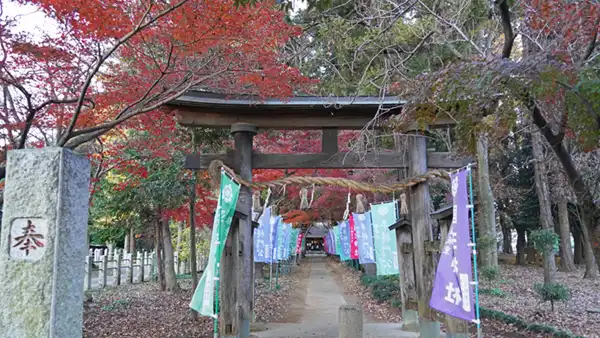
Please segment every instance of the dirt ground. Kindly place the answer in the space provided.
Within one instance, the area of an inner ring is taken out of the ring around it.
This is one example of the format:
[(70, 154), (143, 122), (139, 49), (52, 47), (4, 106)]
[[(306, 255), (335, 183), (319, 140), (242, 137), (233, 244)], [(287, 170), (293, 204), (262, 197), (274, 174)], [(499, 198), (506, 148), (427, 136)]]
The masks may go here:
[[(157, 284), (153, 282), (148, 282), (141, 284), (128, 285), (85, 292), (91, 300), (84, 303), (84, 329), (84, 338), (115, 337), (172, 338), (185, 338), (212, 337), (213, 327), (213, 319), (206, 317), (198, 317), (197, 322), (192, 319), (189, 308), (189, 303), (193, 294), (190, 279), (179, 280), (182, 291), (178, 293), (166, 293), (160, 291)], [(301, 290), (300, 281), (308, 271), (300, 267), (295, 269), (291, 274), (280, 277), (279, 281), (280, 287), (269, 290), (269, 280), (257, 281), (256, 290), (255, 315), (257, 319), (272, 322), (292, 320), (298, 316), (291, 307), (287, 312), (285, 308), (289, 302), (288, 297), (295, 300), (303, 295), (296, 290)]]
[(572, 273), (556, 272), (556, 281), (567, 286), (570, 290), (570, 297), (569, 301), (556, 303), (553, 312), (550, 303), (541, 302), (534, 289), (534, 284), (543, 282), (543, 268), (535, 266), (519, 266), (502, 264), (501, 269), (501, 276), (498, 281), (490, 282), (482, 280), (481, 287), (488, 289), (499, 289), (503, 292), (504, 296), (495, 296), (488, 294), (482, 294), (480, 298), (482, 306), (509, 314), (519, 316), (528, 322), (546, 324), (565, 331), (569, 331), (576, 335), (594, 338), (600, 337), (600, 313), (590, 313), (587, 309), (600, 309), (600, 280), (593, 280), (583, 279), (584, 270), (580, 269)]
[[(341, 282), (345, 290), (345, 294), (355, 295), (359, 300), (364, 309), (370, 316), (381, 320), (401, 322), (401, 310), (386, 303), (381, 303), (374, 299), (367, 287), (362, 284), (360, 280), (362, 274), (337, 261), (330, 259), (329, 264), (336, 275), (335, 279)], [(500, 338), (518, 338), (541, 337), (550, 337), (547, 335), (534, 333), (520, 330), (517, 328), (499, 321), (483, 319), (482, 324), (483, 337)], [(495, 306), (490, 302), (498, 302), (497, 300), (489, 301), (486, 295), (482, 295), (482, 303), (495, 310), (501, 310), (507, 314), (518, 315), (521, 310), (518, 304), (506, 302), (504, 307), (500, 306)], [(504, 278), (508, 280), (524, 280), (522, 275), (514, 272), (519, 271), (521, 267), (503, 267), (502, 269)], [(523, 283), (504, 283), (515, 287), (514, 297), (508, 299), (519, 299), (520, 295), (527, 292), (527, 288), (519, 288)], [(522, 273), (532, 276), (539, 273), (541, 277), (541, 271), (537, 271), (538, 267), (526, 267), (522, 269)], [(567, 326), (562, 327), (553, 323), (548, 323), (531, 317), (532, 322), (548, 324), (564, 330), (568, 329), (576, 333), (574, 329)], [(590, 331), (595, 330), (592, 325), (592, 329), (579, 334), (588, 337), (598, 337), (600, 330)], [(476, 326), (471, 327), (471, 336), (476, 338)], [(584, 281), (583, 288), (593, 286), (593, 281), (589, 286)], [(579, 323), (574, 325), (574, 327), (580, 327)], [(532, 313), (539, 310), (531, 309)], [(600, 302), (600, 296), (595, 299)], [(592, 324), (599, 325), (600, 321)], [(600, 291), (596, 286), (595, 290)], [(576, 279), (570, 282), (575, 282)]]
[[(212, 337), (213, 319), (202, 317), (193, 322), (188, 306), (192, 295), (190, 279), (178, 280), (183, 291), (173, 294), (159, 291), (156, 284), (151, 282), (92, 291), (86, 293), (91, 300), (84, 304), (84, 337), (90, 338), (103, 337), (146, 337), (167, 338)], [(534, 284), (542, 282), (542, 268), (533, 266), (518, 266), (502, 264), (502, 277), (496, 282), (481, 281), (481, 288), (502, 290), (504, 296), (480, 295), (481, 303), (484, 307), (520, 317), (531, 323), (545, 324), (582, 336), (593, 338), (600, 337), (600, 314), (586, 311), (592, 308), (600, 308), (600, 281), (582, 280), (583, 270), (569, 274), (557, 272), (557, 281), (568, 286), (571, 291), (571, 299), (564, 303), (557, 303), (553, 312), (548, 304), (541, 303), (534, 292)], [(256, 286), (255, 320), (259, 322), (276, 323), (301, 323), (307, 305), (308, 283), (311, 278), (311, 266), (307, 261), (294, 268), (293, 272), (280, 278), (280, 287), (269, 289), (269, 279), (257, 281)], [(335, 282), (342, 291), (344, 299), (361, 304), (370, 323), (401, 323), (401, 310), (388, 303), (377, 302), (366, 287), (360, 281), (361, 273), (329, 258), (327, 265)], [(510, 338), (547, 337), (547, 335), (521, 331), (514, 327), (498, 321), (483, 319), (482, 324), (484, 337), (506, 337)], [(472, 332), (475, 337), (475, 327)]]

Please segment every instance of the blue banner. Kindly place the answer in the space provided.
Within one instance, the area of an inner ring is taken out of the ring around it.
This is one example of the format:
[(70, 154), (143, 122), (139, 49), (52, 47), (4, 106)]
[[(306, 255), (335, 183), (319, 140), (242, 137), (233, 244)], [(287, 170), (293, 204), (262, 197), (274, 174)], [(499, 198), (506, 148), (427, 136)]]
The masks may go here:
[(367, 213), (359, 214), (353, 213), (357, 235), (358, 240), (359, 258), (359, 263), (362, 264), (375, 263), (375, 255), (373, 237), (373, 233), (371, 221), (371, 212), (365, 212)]
[(340, 260), (345, 261), (350, 259), (351, 250), (350, 245), (350, 227), (348, 222), (349, 221), (345, 220), (338, 223), (340, 228), (340, 239), (341, 249)]
[(265, 263), (272, 263), (276, 261), (274, 255), (276, 250), (276, 246), (278, 227), (281, 217), (279, 216), (271, 216), (270, 218), (268, 232), (269, 235), (268, 240), (265, 244)]
[(340, 226), (338, 225), (334, 227), (333, 236), (334, 234), (335, 251), (335, 255), (341, 256), (341, 251), (340, 232)]
[(282, 260), (287, 260), (289, 257), (289, 245), (292, 228), (291, 224), (290, 224), (285, 223), (283, 227), (284, 231), (282, 247)]
[(268, 252), (268, 245), (267, 245), (270, 228), (271, 211), (270, 207), (264, 209), (264, 211), (258, 221), (259, 225), (258, 227), (254, 229), (254, 262), (267, 262)]

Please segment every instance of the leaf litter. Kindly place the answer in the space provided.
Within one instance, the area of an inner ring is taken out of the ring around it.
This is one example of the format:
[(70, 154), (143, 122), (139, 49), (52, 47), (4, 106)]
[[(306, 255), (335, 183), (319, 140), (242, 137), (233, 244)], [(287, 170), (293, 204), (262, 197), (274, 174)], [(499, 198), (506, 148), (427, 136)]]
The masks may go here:
[[(122, 286), (87, 292), (87, 299), (84, 304), (84, 323), (83, 338), (118, 337), (180, 338), (213, 337), (213, 318), (198, 316), (197, 321), (193, 320), (189, 306), (192, 295), (191, 279), (178, 279), (182, 291), (175, 293), (161, 292), (157, 283), (152, 282)], [(255, 286), (255, 321), (273, 322), (280, 320), (285, 313), (286, 298), (298, 283), (297, 275), (293, 273), (279, 277), (279, 288), (275, 288), (275, 281), (273, 277), (273, 289), (269, 290), (269, 280), (257, 280)]]
[[(507, 296), (503, 298), (486, 295), (480, 295), (481, 305), (504, 313), (522, 317), (529, 322), (550, 325), (563, 330), (567, 330), (590, 338), (600, 337), (598, 334), (600, 322), (594, 323), (595, 327), (590, 328), (581, 333), (577, 332), (575, 328), (579, 328), (583, 325), (565, 320), (561, 323), (568, 325), (560, 326), (561, 322), (549, 322), (537, 320), (535, 316), (524, 316), (528, 311), (532, 313), (540, 312), (540, 307), (523, 307), (520, 302), (523, 293), (529, 293), (528, 300), (533, 304), (537, 305), (540, 301), (531, 301), (536, 297), (532, 294), (534, 281), (539, 282), (543, 279), (542, 270), (537, 267), (518, 267), (508, 266), (501, 269), (506, 280), (522, 281), (518, 283), (503, 282), (503, 285), (512, 285), (512, 296)], [(328, 262), (335, 276), (343, 285), (346, 295), (353, 295), (357, 297), (358, 304), (362, 306), (366, 314), (371, 317), (374, 321), (395, 322), (401, 323), (401, 309), (393, 306), (387, 302), (378, 301), (372, 295), (368, 287), (362, 284), (361, 279), (363, 273), (351, 268), (335, 259), (329, 259)], [(512, 325), (500, 321), (483, 318), (482, 323), (483, 338), (508, 338), (551, 337), (547, 334), (540, 334), (522, 330)], [(597, 282), (590, 281), (579, 284), (575, 283), (582, 280), (575, 274), (569, 278), (568, 282), (578, 286), (572, 289), (573, 293), (577, 295), (584, 293), (589, 295), (589, 292), (581, 292), (581, 288), (591, 287), (591, 292), (598, 292)], [(470, 337), (476, 337), (476, 326), (470, 325)], [(587, 298), (586, 304), (600, 301), (600, 297)], [(560, 305), (555, 307), (556, 314), (553, 318), (560, 318), (559, 309)], [(586, 310), (582, 308), (577, 312), (581, 314)], [(490, 287), (483, 283), (481, 287)], [(550, 307), (548, 303), (547, 308), (549, 312)], [(445, 326), (442, 322), (442, 331)], [(561, 282), (561, 276), (557, 279)], [(531, 285), (525, 288), (525, 284)], [(568, 314), (566, 318), (572, 318)], [(507, 288), (506, 292), (511, 292)], [(534, 271), (530, 269), (539, 269)], [(600, 317), (600, 314), (594, 314)]]
[[(193, 320), (188, 307), (192, 295), (191, 280), (179, 280), (182, 291), (178, 293), (167, 293), (159, 291), (157, 283), (148, 283), (129, 285), (88, 292), (88, 300), (84, 305), (84, 337), (163, 337), (167, 338), (212, 337), (213, 319), (199, 316), (197, 321)], [(582, 279), (583, 269), (572, 273), (556, 272), (557, 282), (567, 285), (571, 291), (570, 301), (556, 303), (554, 313), (548, 304), (541, 303), (534, 290), (534, 284), (543, 282), (543, 271), (540, 267), (528, 266), (501, 265), (502, 277), (497, 282), (481, 281), (481, 288), (494, 288), (502, 290), (504, 297), (487, 294), (480, 294), (481, 305), (487, 308), (523, 318), (529, 323), (544, 324), (582, 336), (593, 338), (600, 337), (600, 313), (591, 313), (586, 310), (600, 307), (600, 281)], [(370, 319), (377, 322), (401, 322), (401, 309), (388, 303), (375, 300), (368, 287), (361, 283), (361, 273), (331, 258), (328, 263), (334, 273), (334, 278), (344, 288), (346, 296), (355, 297)], [(281, 322), (286, 316), (288, 299), (298, 287), (302, 276), (294, 273), (280, 277), (279, 288), (270, 289), (268, 279), (255, 281), (255, 322)], [(502, 321), (482, 319), (483, 337), (506, 337), (511, 338), (550, 337), (546, 334), (539, 334), (521, 330)], [(471, 327), (471, 336), (475, 338), (475, 328)]]

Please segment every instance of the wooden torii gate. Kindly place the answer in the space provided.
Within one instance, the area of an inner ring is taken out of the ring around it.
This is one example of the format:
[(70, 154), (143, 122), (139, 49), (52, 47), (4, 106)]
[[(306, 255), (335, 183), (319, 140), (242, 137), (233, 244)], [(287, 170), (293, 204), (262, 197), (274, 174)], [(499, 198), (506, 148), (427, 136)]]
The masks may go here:
[[(386, 153), (361, 155), (339, 152), (338, 143), (338, 130), (361, 130), (375, 118), (380, 108), (384, 108), (386, 113), (378, 119), (382, 121), (391, 116), (401, 113), (403, 102), (394, 98), (382, 99), (378, 97), (324, 97), (302, 96), (285, 101), (274, 99), (261, 100), (255, 97), (243, 96), (236, 97), (198, 91), (191, 91), (169, 103), (181, 125), (193, 127), (230, 128), (234, 139), (234, 151), (224, 154), (193, 154), (186, 157), (185, 168), (196, 170), (206, 169), (213, 160), (220, 160), (233, 169), (245, 180), (251, 181), (253, 169), (322, 169), (407, 168), (411, 177), (425, 174), (429, 168), (457, 169), (465, 166), (469, 161), (451, 159), (448, 152), (427, 152), (426, 137), (413, 137), (407, 155), (399, 153)], [(236, 211), (238, 216), (232, 225), (221, 262), (220, 291), (220, 322), (219, 328), (221, 337), (249, 337), (253, 308), (253, 235), (251, 215), (251, 193), (248, 188), (242, 187)], [(409, 194), (412, 226), (412, 235), (416, 288), (419, 301), (413, 308), (419, 307), (421, 317), (435, 320), (427, 305), (431, 292), (435, 263), (432, 255), (426, 255), (425, 242), (432, 238), (429, 213), (430, 197), (427, 182), (414, 187)], [(322, 129), (322, 149), (320, 153), (308, 154), (260, 154), (252, 151), (253, 137), (260, 129), (291, 130)], [(430, 128), (451, 126), (454, 122), (448, 117), (437, 119), (429, 124)], [(416, 135), (422, 135), (420, 127), (416, 123), (408, 129)]]

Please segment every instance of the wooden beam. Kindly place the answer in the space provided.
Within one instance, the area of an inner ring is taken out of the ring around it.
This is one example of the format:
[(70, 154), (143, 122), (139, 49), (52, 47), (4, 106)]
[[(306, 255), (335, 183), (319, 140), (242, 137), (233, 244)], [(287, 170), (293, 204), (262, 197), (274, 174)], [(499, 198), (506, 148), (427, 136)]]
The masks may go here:
[[(308, 114), (301, 111), (287, 114), (267, 113), (246, 113), (234, 111), (225, 113), (215, 112), (209, 112), (191, 107), (179, 107), (175, 111), (179, 124), (186, 126), (193, 127), (227, 128), (236, 123), (247, 123), (255, 125), (260, 129), (274, 129), (281, 130), (288, 129), (292, 130), (311, 129), (336, 128), (343, 130), (359, 130), (368, 125), (372, 125), (376, 113), (372, 113), (366, 116), (363, 114), (344, 114), (342, 109), (340, 112), (328, 114), (321, 112), (318, 114)], [(455, 121), (448, 116), (440, 114), (434, 121), (429, 122), (430, 128), (444, 128), (455, 124)], [(407, 126), (407, 130), (419, 130), (423, 129), (421, 123), (414, 122)], [(372, 127), (378, 128), (382, 128), (385, 118)]]
[[(368, 153), (364, 155), (360, 155), (353, 153), (337, 153), (332, 155), (328, 153), (306, 154), (268, 154), (254, 153), (252, 159), (252, 169), (363, 169), (367, 168), (378, 169), (408, 168), (408, 161), (404, 158), (403, 154), (393, 153), (380, 153), (378, 154)], [(187, 155), (185, 159), (185, 168), (197, 170), (200, 169), (207, 169), (210, 163), (214, 160), (221, 160), (228, 166), (232, 166), (234, 157), (232, 153), (214, 154)], [(466, 166), (469, 162), (470, 158), (456, 159), (451, 159), (450, 153), (442, 152), (429, 152), (427, 155), (428, 168), (457, 169)]]

